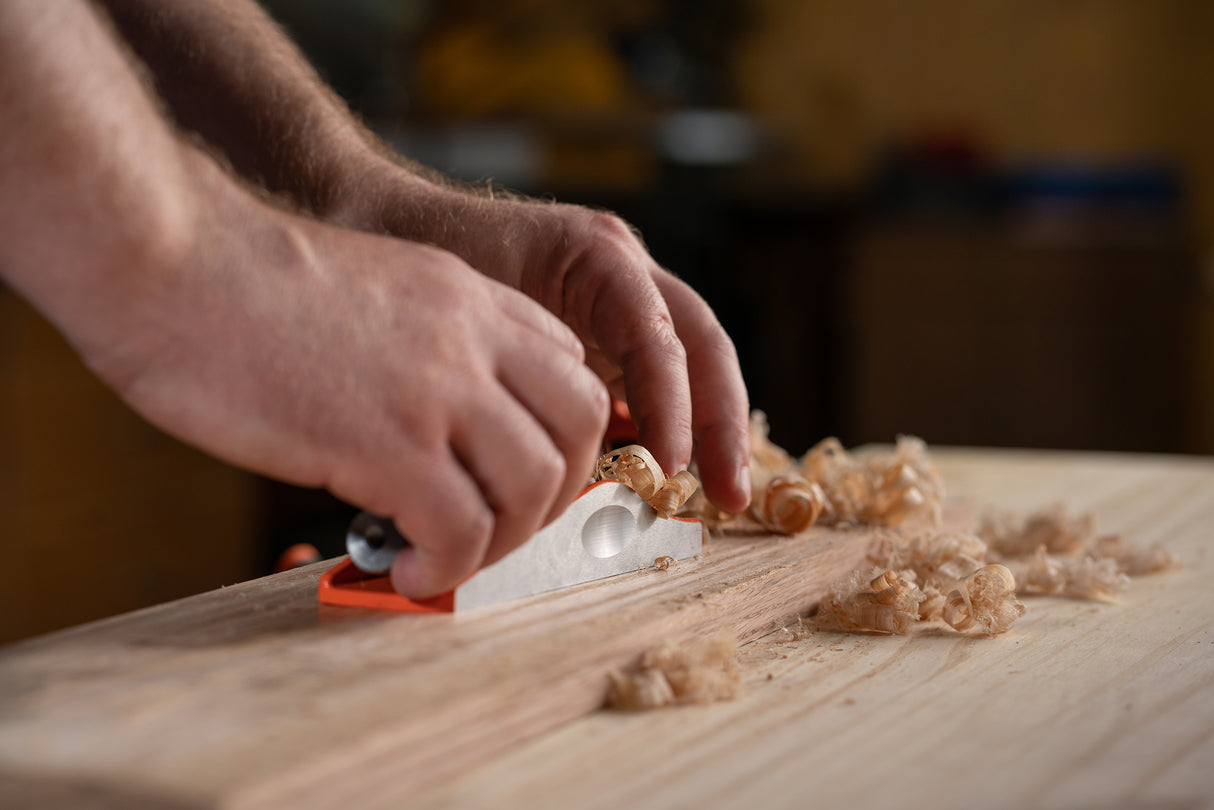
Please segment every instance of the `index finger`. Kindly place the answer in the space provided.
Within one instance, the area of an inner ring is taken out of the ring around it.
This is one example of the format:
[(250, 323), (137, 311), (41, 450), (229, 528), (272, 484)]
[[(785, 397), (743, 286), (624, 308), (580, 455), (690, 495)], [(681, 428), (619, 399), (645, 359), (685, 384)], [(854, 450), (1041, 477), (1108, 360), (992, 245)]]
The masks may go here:
[(692, 405), (685, 349), (677, 334), (670, 310), (647, 268), (629, 257), (587, 256), (569, 272), (566, 289), (578, 291), (568, 310), (606, 358), (621, 370), (628, 404), (638, 428), (639, 438), (667, 473), (686, 468), (690, 462), (692, 446)]

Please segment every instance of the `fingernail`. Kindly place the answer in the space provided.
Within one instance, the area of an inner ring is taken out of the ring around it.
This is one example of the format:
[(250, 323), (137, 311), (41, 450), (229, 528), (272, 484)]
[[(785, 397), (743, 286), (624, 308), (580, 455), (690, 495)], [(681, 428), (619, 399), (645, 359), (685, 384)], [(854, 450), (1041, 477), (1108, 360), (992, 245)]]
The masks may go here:
[(742, 466), (738, 472), (736, 484), (739, 490), (744, 495), (747, 506), (749, 505), (751, 494), (751, 482), (749, 466)]

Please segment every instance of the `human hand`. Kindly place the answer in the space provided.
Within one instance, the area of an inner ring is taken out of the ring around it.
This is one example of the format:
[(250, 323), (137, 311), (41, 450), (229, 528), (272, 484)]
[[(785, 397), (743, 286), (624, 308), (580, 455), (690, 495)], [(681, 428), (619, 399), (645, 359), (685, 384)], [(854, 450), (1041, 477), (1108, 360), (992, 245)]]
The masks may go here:
[(526, 296), (486, 278), (447, 251), (394, 239), (346, 231), (274, 211), (250, 198), (231, 194), (206, 206), (201, 220), (171, 257), (158, 257), (156, 272), (125, 272), (70, 328), (87, 361), (137, 410), (160, 427), (232, 463), (297, 484), (324, 487), (362, 508), (391, 517), (413, 546), (399, 556), (390, 572), (394, 588), (409, 597), (427, 597), (449, 590), (480, 567), (502, 557), (562, 510), (578, 494), (597, 455), (609, 408), (605, 387), (585, 365), (582, 345), (568, 328)]
[(395, 167), (380, 165), (334, 215), (338, 220), (355, 227), (373, 227), (401, 237), (437, 244), (463, 257), (472, 267), (529, 295), (571, 327), (586, 347), (587, 361), (618, 399), (627, 400), (641, 440), (667, 472), (687, 467), (694, 449), (706, 495), (724, 511), (741, 512), (749, 501), (748, 401), (734, 346), (703, 299), (688, 286), (657, 265), (631, 229), (617, 217), (579, 207), (506, 199), (491, 199), (433, 185)]

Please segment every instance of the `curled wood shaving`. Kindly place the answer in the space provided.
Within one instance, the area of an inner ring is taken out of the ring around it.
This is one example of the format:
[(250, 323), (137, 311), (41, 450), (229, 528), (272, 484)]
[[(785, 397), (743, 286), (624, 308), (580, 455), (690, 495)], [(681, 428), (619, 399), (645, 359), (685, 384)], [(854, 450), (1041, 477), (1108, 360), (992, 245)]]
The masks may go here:
[(663, 555), (656, 558), (652, 567), (663, 571), (667, 570), (675, 563), (675, 559), (671, 556), (667, 555)]
[(632, 489), (664, 518), (674, 515), (692, 496), (700, 486), (693, 473), (683, 470), (668, 478), (650, 452), (640, 445), (629, 445), (611, 451), (601, 456), (596, 466), (595, 480), (619, 481)]
[(786, 473), (769, 479), (752, 488), (751, 517), (764, 528), (774, 532), (790, 535), (806, 530), (815, 523), (825, 507), (825, 497), (821, 487), (794, 473)]
[(987, 634), (992, 636), (1006, 632), (1025, 611), (1025, 606), (1016, 597), (1016, 581), (1011, 571), (1003, 565), (995, 564), (982, 567), (959, 582), (957, 589), (949, 594), (942, 610), (942, 619), (959, 632), (978, 625)]
[(907, 634), (919, 617), (921, 603), (928, 597), (915, 585), (913, 572), (874, 569), (868, 573), (853, 571), (849, 576), (833, 584), (829, 594), (820, 604), (817, 620), (820, 625), (844, 630), (867, 631), (884, 634)]
[(754, 411), (750, 421), (751, 457), (750, 464), (751, 486), (751, 504), (747, 514), (750, 519), (767, 530), (782, 534), (792, 535), (808, 529), (817, 519), (825, 505), (825, 497), (820, 487), (804, 478), (796, 469), (796, 463), (790, 455), (769, 440), (766, 416), (760, 411)]
[(647, 651), (628, 669), (611, 673), (607, 701), (607, 707), (624, 710), (647, 710), (671, 705), (702, 704), (732, 699), (737, 696), (740, 688), (740, 677), (735, 664), (736, 640), (732, 634), (723, 634), (681, 646), (664, 645)]

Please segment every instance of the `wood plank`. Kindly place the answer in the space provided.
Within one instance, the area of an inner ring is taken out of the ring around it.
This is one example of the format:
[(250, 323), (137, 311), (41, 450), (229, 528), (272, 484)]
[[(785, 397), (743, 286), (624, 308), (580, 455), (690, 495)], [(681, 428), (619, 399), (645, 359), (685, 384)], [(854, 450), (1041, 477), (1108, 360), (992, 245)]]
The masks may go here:
[(649, 570), (460, 615), (400, 615), (318, 605), (315, 584), (325, 564), (225, 589), (8, 647), (0, 652), (0, 796), (37, 807), (78, 806), (82, 795), (121, 806), (326, 808), (395, 801), (588, 713), (602, 704), (607, 673), (656, 643), (689, 639), (731, 628), (746, 643), (814, 604), (827, 585), (863, 560), (873, 533), (816, 529), (796, 538), (740, 537), (711, 540), (705, 555), (663, 571)]
[(950, 491), (984, 503), (1026, 509), (1061, 501), (1073, 509), (1092, 510), (1102, 531), (1122, 532), (1136, 543), (1166, 542), (1181, 555), (1181, 571), (1134, 580), (1121, 602), (1112, 605), (1061, 599), (1027, 598), (1028, 612), (1009, 634), (993, 639), (958, 636), (940, 628), (907, 638), (816, 633), (802, 643), (778, 644), (768, 637), (743, 648), (746, 695), (731, 703), (639, 714), (594, 713), (415, 798), (411, 806), (426, 808), (591, 808), (741, 807), (784, 808), (860, 806), (868, 808), (1169, 808), (1214, 808), (1214, 602), (1210, 598), (1214, 520), (1214, 459), (1200, 458), (945, 450), (933, 452)]

